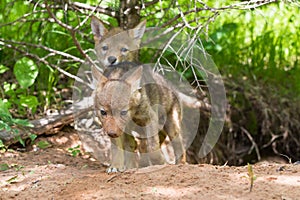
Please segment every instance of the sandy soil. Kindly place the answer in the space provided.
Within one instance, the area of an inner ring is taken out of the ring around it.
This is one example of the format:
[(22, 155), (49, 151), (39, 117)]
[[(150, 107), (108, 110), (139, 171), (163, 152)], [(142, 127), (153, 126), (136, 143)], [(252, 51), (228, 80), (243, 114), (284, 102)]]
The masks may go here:
[[(279, 199), (283, 200), (300, 199), (300, 165), (286, 164), (279, 164), (267, 162), (263, 162), (253, 165), (253, 170), (256, 177), (253, 187), (252, 192), (249, 191), (250, 185), (249, 179), (247, 173), (247, 166), (238, 167), (222, 166), (216, 166), (203, 164), (195, 165), (175, 165), (153, 166), (141, 169), (109, 174), (105, 173), (105, 168), (96, 161), (87, 155), (83, 155), (72, 157), (67, 149), (72, 146), (73, 147), (81, 143), (75, 133), (53, 136), (39, 139), (51, 141), (52, 145), (50, 148), (27, 151), (22, 153), (11, 151), (0, 154), (0, 163), (3, 171), (0, 171), (0, 199), (75, 199), (142, 199), (146, 200), (161, 199)], [(4, 170), (6, 165), (10, 169)]]

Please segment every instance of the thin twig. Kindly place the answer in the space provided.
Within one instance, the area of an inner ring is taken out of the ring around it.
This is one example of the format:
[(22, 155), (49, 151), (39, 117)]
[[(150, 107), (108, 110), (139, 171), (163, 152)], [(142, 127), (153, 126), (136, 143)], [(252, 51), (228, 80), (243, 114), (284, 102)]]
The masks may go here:
[(76, 9), (81, 9), (88, 10), (92, 11), (92, 13), (96, 11), (97, 12), (110, 16), (116, 18), (119, 16), (119, 12), (109, 8), (105, 8), (99, 7), (100, 1), (97, 6), (93, 6), (78, 2), (69, 2), (70, 6)]
[(60, 55), (71, 59), (75, 62), (85, 63), (83, 62), (85, 61), (77, 57), (67, 53), (50, 48), (42, 45), (29, 43), (23, 42), (18, 42), (10, 40), (5, 40), (1, 38), (0, 37), (0, 41), (4, 43), (12, 44), (23, 45), (25, 47), (30, 46), (35, 48), (39, 48), (51, 52), (49, 53), (54, 53), (51, 55)]
[(19, 52), (25, 56), (29, 58), (33, 59), (44, 64), (54, 68), (56, 69), (63, 74), (83, 84), (88, 86), (88, 87), (92, 88), (94, 87), (90, 85), (80, 78), (62, 69), (59, 66), (49, 63), (47, 60), (43, 59), (36, 55), (20, 49), (10, 44), (4, 43), (3, 45), (9, 48)]
[(84, 58), (86, 58), (89, 63), (94, 66), (98, 68), (97, 66), (91, 58), (85, 53), (76, 37), (76, 29), (69, 25), (64, 23), (58, 19), (57, 18), (50, 9), (48, 5), (46, 3), (46, 8), (49, 14), (54, 20), (54, 21), (62, 27), (66, 29), (70, 32), (71, 36), (76, 47)]
[(254, 147), (257, 155), (258, 161), (262, 160), (261, 159), (261, 158), (258, 146), (249, 132), (243, 127), (241, 127), (241, 130), (246, 134), (250, 141), (251, 141), (252, 145), (248, 153), (250, 154), (252, 151)]

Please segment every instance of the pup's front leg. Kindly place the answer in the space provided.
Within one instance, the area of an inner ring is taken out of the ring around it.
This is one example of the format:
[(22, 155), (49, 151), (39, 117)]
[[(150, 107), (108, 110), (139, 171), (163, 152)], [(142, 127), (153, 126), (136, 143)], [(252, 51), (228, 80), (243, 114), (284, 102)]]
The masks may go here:
[(137, 143), (135, 139), (132, 135), (126, 134), (124, 132), (124, 152), (125, 168), (128, 169), (136, 168), (137, 166), (137, 153), (135, 152), (137, 148)]
[(125, 170), (124, 163), (124, 157), (123, 142), (123, 138), (121, 137), (117, 137), (119, 138), (111, 138), (111, 149), (112, 159), (110, 167), (105, 171), (108, 173), (117, 172), (121, 172)]
[(148, 139), (148, 144), (147, 149), (149, 154), (150, 160), (152, 165), (160, 165), (165, 164), (165, 160), (162, 153), (160, 146), (159, 136), (160, 135), (156, 134), (149, 138)]
[(140, 139), (140, 143), (138, 147), (138, 148), (140, 155), (139, 163), (139, 167), (146, 167), (150, 165), (151, 164), (150, 161), (149, 155), (147, 149), (148, 141), (147, 143), (147, 138), (142, 138)]
[(168, 135), (170, 139), (174, 150), (175, 158), (175, 163), (178, 164), (182, 164), (186, 163), (186, 154), (181, 134), (181, 124), (176, 122), (180, 121), (178, 119), (174, 120), (176, 118), (169, 120), (168, 120), (164, 128), (166, 133), (168, 133)]
[(142, 138), (139, 146), (140, 156), (140, 161), (139, 163), (140, 167), (145, 167), (151, 165), (158, 165), (165, 164), (165, 160), (163, 156), (160, 147), (159, 136), (158, 134), (154, 134), (152, 137), (149, 133), (148, 135), (150, 136), (147, 138)]

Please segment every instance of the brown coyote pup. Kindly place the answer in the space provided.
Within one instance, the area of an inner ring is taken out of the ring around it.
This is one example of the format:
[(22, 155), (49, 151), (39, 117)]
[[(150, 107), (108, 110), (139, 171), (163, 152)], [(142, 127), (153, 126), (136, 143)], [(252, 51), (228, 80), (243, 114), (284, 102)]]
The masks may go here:
[[(146, 20), (140, 22), (137, 26), (132, 29), (128, 30), (124, 30), (119, 27), (116, 27), (109, 30), (105, 28), (104, 24), (96, 16), (92, 16), (91, 22), (91, 26), (94, 37), (95, 44), (95, 48), (97, 59), (100, 63), (100, 68), (104, 70), (109, 66), (113, 66), (122, 62), (133, 62), (138, 63), (139, 59), (138, 51), (140, 47), (141, 39), (143, 37), (146, 27)], [(182, 93), (179, 93), (181, 101), (186, 105), (192, 108), (200, 108), (202, 104), (197, 98), (186, 95)], [(118, 75), (114, 75), (115, 78)]]
[[(150, 67), (146, 66), (133, 67), (125, 74), (119, 78), (108, 78), (97, 70), (93, 68), (93, 75), (98, 81), (95, 93), (95, 108), (104, 130), (110, 136), (112, 143), (112, 162), (108, 172), (119, 171), (124, 169), (124, 163), (127, 168), (136, 167), (135, 161), (136, 157), (134, 152), (136, 147), (141, 154), (138, 166), (142, 167), (151, 164), (162, 164), (165, 162), (160, 149), (159, 135), (168, 135), (172, 143), (176, 159), (176, 163), (185, 163), (185, 152), (182, 141), (181, 134), (181, 107), (180, 100), (176, 91), (172, 90), (168, 85), (167, 81), (161, 76), (156, 76)], [(111, 74), (115, 74), (114, 70), (118, 71), (122, 67), (126, 67), (126, 62), (109, 70)], [(137, 147), (136, 143), (132, 142), (133, 131), (140, 142)]]
[(97, 17), (93, 16), (91, 22), (91, 26), (94, 37), (95, 45), (95, 49), (98, 61), (99, 61), (102, 67), (106, 67), (110, 65), (114, 65), (125, 61), (138, 62), (138, 51), (140, 47), (140, 43), (146, 27), (146, 21), (140, 22), (135, 28), (125, 31), (118, 27), (112, 28), (111, 30), (107, 30), (104, 25)]

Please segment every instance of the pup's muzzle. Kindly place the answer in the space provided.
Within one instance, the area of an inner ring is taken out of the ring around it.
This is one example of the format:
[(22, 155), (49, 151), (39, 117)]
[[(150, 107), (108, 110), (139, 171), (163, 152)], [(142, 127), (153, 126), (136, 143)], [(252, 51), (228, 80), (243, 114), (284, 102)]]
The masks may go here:
[(107, 133), (109, 137), (113, 138), (117, 138), (118, 136), (119, 135), (115, 132), (109, 132)]

